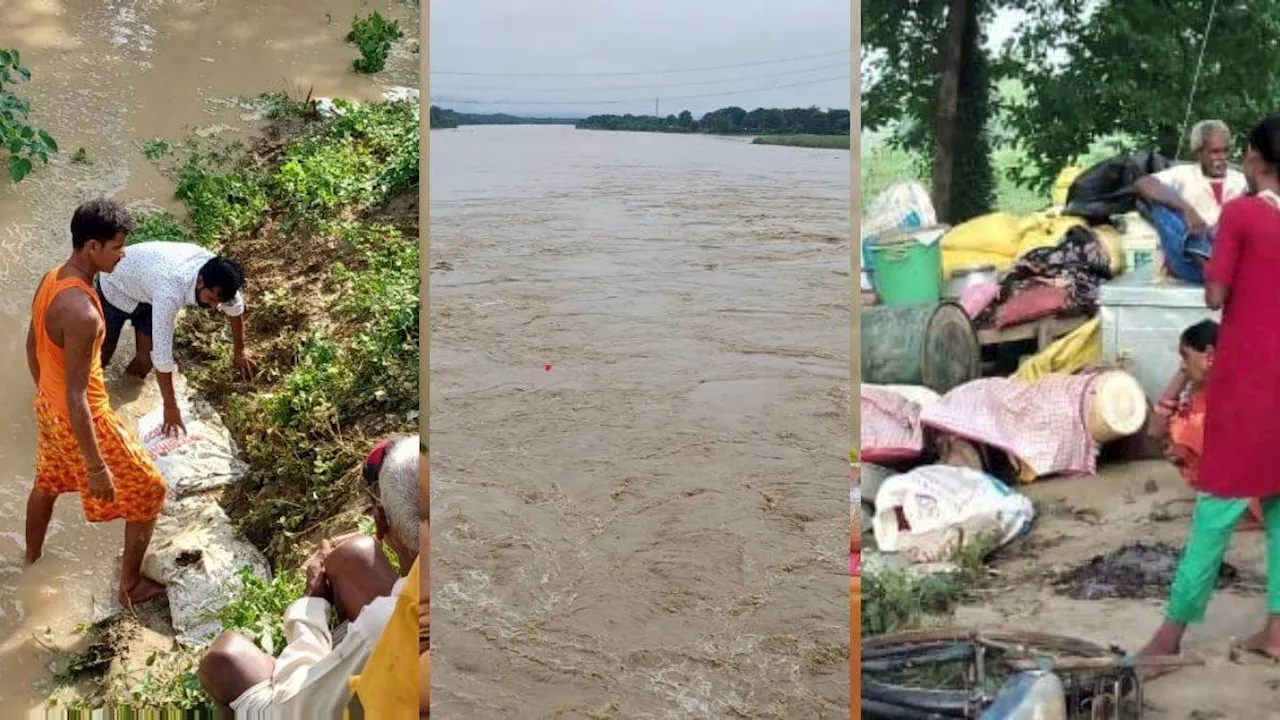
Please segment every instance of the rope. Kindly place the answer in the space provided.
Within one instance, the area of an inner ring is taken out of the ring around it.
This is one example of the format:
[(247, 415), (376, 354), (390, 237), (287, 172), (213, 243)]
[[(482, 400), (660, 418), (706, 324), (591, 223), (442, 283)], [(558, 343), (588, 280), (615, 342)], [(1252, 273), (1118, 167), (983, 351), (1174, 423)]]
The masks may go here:
[(1211, 6), (1203, 37), (1199, 55), (1187, 104), (1182, 125), (1183, 131), (1176, 155), (1181, 158), (1183, 142), (1188, 140), (1190, 116), (1195, 95), (1197, 89), (1205, 52), (1211, 28), (1216, 12), (1217, 0), (1213, 0)]

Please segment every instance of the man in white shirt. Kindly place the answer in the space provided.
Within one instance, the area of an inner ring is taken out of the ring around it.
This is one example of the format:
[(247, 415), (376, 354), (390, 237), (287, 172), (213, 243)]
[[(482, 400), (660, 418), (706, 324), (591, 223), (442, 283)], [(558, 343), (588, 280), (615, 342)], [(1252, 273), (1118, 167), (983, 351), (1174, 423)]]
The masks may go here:
[[(306, 595), (286, 608), (284, 622), (288, 644), (276, 659), (258, 649), (251, 641), (231, 631), (221, 634), (201, 661), (198, 672), (201, 683), (223, 710), (230, 709), (236, 718), (296, 720), (340, 720), (350, 700), (349, 677), (359, 674), (390, 618), (409, 572), (419, 554), (419, 435), (380, 442), (365, 463), (365, 481), (372, 500), (377, 539), (361, 535), (338, 540), (332, 549), (326, 544), (307, 561), (308, 584)], [(351, 620), (341, 641), (334, 646), (328, 623), (329, 607), (336, 607), (340, 616)], [(396, 555), (401, 571), (399, 578), (381, 550), (380, 542), (384, 540)]]
[(246, 378), (252, 374), (253, 363), (245, 349), (243, 315), (245, 308), (242, 294), (243, 272), (238, 264), (194, 244), (173, 242), (145, 242), (129, 246), (124, 257), (112, 272), (99, 275), (98, 288), (106, 323), (106, 336), (102, 348), (102, 364), (105, 368), (112, 358), (125, 323), (133, 323), (136, 337), (136, 355), (125, 371), (143, 379), (154, 367), (163, 400), (163, 432), (168, 435), (185, 430), (173, 389), (172, 374), (176, 368), (173, 351), (174, 332), (178, 315), (188, 304), (219, 310), (230, 318), (235, 365)]
[(1214, 234), (1222, 205), (1249, 192), (1244, 174), (1229, 167), (1230, 133), (1226, 124), (1216, 120), (1206, 120), (1198, 123), (1192, 128), (1189, 147), (1199, 162), (1177, 165), (1139, 179), (1134, 186), (1136, 193), (1150, 204), (1149, 216), (1160, 236), (1162, 251), (1169, 270), (1180, 280), (1203, 284), (1203, 270), (1211, 254)]

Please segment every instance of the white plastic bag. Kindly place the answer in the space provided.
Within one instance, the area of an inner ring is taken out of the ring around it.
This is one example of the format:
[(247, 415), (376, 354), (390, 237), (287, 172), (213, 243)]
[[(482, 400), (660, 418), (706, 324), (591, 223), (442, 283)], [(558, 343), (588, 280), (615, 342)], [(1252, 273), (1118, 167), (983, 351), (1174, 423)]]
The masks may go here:
[(1004, 545), (1029, 528), (1034, 516), (1034, 507), (1029, 498), (1017, 493), (995, 478), (976, 470), (942, 465), (930, 465), (887, 479), (877, 491), (873, 527), (878, 548), (886, 552), (897, 552), (918, 563), (951, 561), (960, 549), (985, 536), (996, 536), (997, 545)]
[(928, 192), (922, 185), (916, 182), (903, 182), (892, 185), (875, 197), (869, 205), (866, 215), (862, 218), (861, 235), (863, 240), (896, 231), (922, 229), (937, 226), (937, 217)]
[(182, 417), (187, 433), (170, 439), (162, 433), (163, 409), (159, 407), (138, 420), (138, 430), (144, 446), (148, 450), (169, 487), (169, 499), (173, 500), (235, 482), (245, 474), (247, 467), (239, 458), (231, 435), (212, 410), (199, 404), (196, 409), (183, 407)]

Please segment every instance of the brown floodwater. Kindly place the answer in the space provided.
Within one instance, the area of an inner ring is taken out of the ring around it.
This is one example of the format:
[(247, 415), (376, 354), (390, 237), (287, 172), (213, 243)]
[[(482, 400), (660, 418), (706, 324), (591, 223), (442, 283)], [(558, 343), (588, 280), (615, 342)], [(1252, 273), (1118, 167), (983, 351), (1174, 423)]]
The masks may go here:
[(467, 127), (430, 133), (431, 330), (430, 365), (433, 467), (433, 701), (439, 717), (676, 718), (844, 718), (848, 712), (848, 494), (850, 267), (849, 153), (840, 151), (754, 146), (735, 138), (579, 131), (569, 127)]
[[(204, 137), (241, 138), (262, 125), (261, 113), (237, 99), (283, 90), (294, 96), (376, 98), (393, 85), (417, 86), (417, 6), (411, 2), (347, 0), (46, 0), (0, 0), (0, 47), (19, 49), (34, 78), (14, 88), (32, 103), (32, 120), (52, 133), (64, 151), (17, 186), (0, 177), (0, 482), (0, 718), (18, 717), (37, 707), (47, 693), (49, 647), (67, 647), (75, 641), (74, 626), (90, 620), (115, 598), (123, 524), (85, 525), (78, 498), (68, 497), (59, 502), (42, 561), (29, 569), (22, 564), (25, 503), (34, 470), (33, 386), (25, 364), (24, 342), (31, 298), (40, 276), (69, 254), (69, 219), (78, 202), (104, 193), (137, 205), (176, 210), (172, 182), (138, 150), (138, 143), (157, 137), (178, 141), (192, 132)], [(353, 74), (350, 64), (357, 52), (342, 40), (354, 16), (376, 9), (403, 22), (408, 37), (394, 49), (386, 72), (370, 77)], [(111, 371), (113, 391), (126, 417), (140, 414), (137, 388), (122, 384)], [(74, 151), (84, 147), (90, 162), (72, 163)], [(127, 337), (116, 360), (123, 364), (130, 356)]]

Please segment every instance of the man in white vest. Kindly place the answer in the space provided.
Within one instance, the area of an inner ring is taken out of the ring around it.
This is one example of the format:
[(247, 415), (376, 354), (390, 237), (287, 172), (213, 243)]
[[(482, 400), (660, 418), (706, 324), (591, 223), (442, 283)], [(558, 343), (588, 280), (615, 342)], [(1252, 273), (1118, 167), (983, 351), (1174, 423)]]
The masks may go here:
[(1177, 165), (1139, 179), (1134, 186), (1136, 193), (1150, 204), (1149, 216), (1159, 235), (1166, 266), (1176, 278), (1202, 285), (1204, 268), (1212, 252), (1213, 238), (1222, 205), (1248, 193), (1248, 184), (1242, 173), (1229, 167), (1230, 133), (1227, 124), (1217, 120), (1204, 120), (1192, 127), (1189, 145), (1198, 162)]

